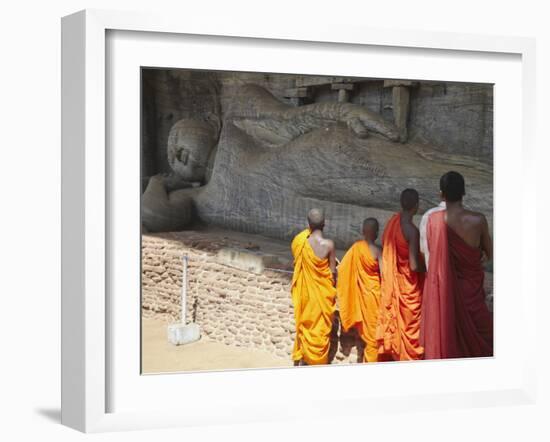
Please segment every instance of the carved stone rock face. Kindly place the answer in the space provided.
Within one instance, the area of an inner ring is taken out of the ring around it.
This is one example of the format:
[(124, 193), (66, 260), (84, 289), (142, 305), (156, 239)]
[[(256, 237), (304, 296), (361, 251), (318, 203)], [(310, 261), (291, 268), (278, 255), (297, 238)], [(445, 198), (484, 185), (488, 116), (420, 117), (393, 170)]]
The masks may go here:
[[(374, 216), (380, 221), (381, 230), (394, 211), (399, 210), (399, 194), (405, 187), (414, 187), (420, 194), (420, 213), (439, 203), (439, 178), (446, 171), (455, 170), (463, 174), (467, 183), (466, 207), (483, 212), (492, 222), (492, 167), (467, 156), (444, 153), (432, 146), (412, 142), (398, 143), (399, 133), (394, 125), (361, 106), (348, 103), (317, 103), (294, 108), (278, 101), (266, 90), (252, 84), (241, 88), (225, 114), (219, 135), (212, 125), (203, 121), (181, 120), (175, 124), (170, 133), (168, 144), (169, 163), (176, 173), (189, 181), (208, 182), (200, 187), (176, 190), (167, 194), (166, 188), (152, 180), (144, 196), (142, 209), (144, 226), (151, 231), (182, 230), (195, 218), (209, 225), (288, 240), (304, 227), (307, 211), (314, 207), (324, 209), (327, 216), (326, 234), (341, 248), (349, 247), (360, 235), (360, 227), (364, 218)], [(211, 178), (204, 179), (211, 156)]]
[(399, 196), (403, 189), (413, 186), (420, 194), (420, 214), (439, 203), (439, 179), (443, 173), (453, 169), (463, 174), (467, 183), (465, 205), (486, 215), (490, 224), (492, 220), (492, 175), (491, 170), (480, 165), (468, 163), (468, 158), (446, 155), (438, 156), (437, 151), (410, 142), (403, 144), (390, 141), (380, 136), (373, 135), (365, 139), (360, 138), (343, 124), (334, 124), (325, 128), (316, 128), (277, 148), (262, 144), (227, 119), (221, 132), (211, 179), (207, 185), (197, 190), (194, 200), (198, 217), (207, 224), (249, 233), (256, 233), (279, 239), (289, 240), (305, 226), (307, 212), (314, 207), (323, 209), (327, 218), (325, 232), (341, 248), (348, 248), (361, 234), (361, 224), (366, 217), (378, 218), (382, 232), (387, 220), (400, 207)]
[(168, 161), (173, 171), (182, 178), (190, 182), (201, 182), (204, 180), (209, 156), (217, 141), (217, 134), (215, 128), (210, 124), (204, 121), (189, 119), (184, 119), (177, 122), (172, 128), (169, 133), (167, 149)]

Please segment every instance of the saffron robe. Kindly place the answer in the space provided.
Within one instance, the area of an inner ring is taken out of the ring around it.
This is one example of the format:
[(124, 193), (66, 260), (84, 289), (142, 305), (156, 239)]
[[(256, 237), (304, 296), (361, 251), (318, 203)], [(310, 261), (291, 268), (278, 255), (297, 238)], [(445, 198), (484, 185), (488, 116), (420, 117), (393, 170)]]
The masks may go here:
[(416, 360), (422, 358), (424, 351), (420, 343), (420, 326), (421, 302), (424, 279), (424, 274), (412, 271), (409, 262), (409, 244), (403, 235), (400, 223), (401, 214), (397, 213), (386, 224), (382, 240), (383, 245), (382, 262), (383, 266), (382, 273), (380, 311), (378, 316), (376, 336), (379, 356), (384, 355), (395, 360)]
[(376, 328), (380, 299), (380, 272), (378, 260), (374, 258), (366, 241), (360, 240), (353, 244), (351, 248), (347, 251), (338, 268), (337, 296), (338, 296), (340, 318), (343, 329), (347, 331), (353, 327), (357, 329), (359, 335), (365, 344), (363, 356), (363, 362), (376, 362), (378, 358), (378, 348), (376, 344)]
[(292, 359), (296, 361), (302, 360), (310, 365), (323, 364), (328, 363), (328, 359), (330, 344), (330, 337), (334, 316), (336, 291), (328, 258), (322, 259), (316, 256), (308, 240), (311, 231), (307, 229), (297, 235), (293, 240), (291, 246), (294, 262), (294, 270), (291, 288), (291, 293), (294, 310), (296, 334), (292, 355)]
[(429, 270), (423, 295), (421, 339), (425, 348), (425, 358), (430, 359), (493, 356), (493, 318), (485, 302), (484, 279), (484, 272), (481, 262), (481, 250), (468, 244), (445, 223), (445, 211), (430, 214), (427, 229), (427, 239), (431, 257)]

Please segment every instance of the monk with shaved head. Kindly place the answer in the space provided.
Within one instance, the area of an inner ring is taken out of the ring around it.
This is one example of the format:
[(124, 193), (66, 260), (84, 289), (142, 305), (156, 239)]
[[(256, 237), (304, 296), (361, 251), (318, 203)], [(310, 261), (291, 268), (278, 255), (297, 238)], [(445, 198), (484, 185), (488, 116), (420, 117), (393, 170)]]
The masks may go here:
[(397, 360), (413, 360), (422, 359), (424, 350), (420, 344), (420, 325), (421, 301), (424, 279), (425, 265), (419, 249), (419, 230), (413, 223), (413, 216), (417, 213), (419, 204), (419, 196), (417, 191), (413, 189), (405, 189), (401, 194), (400, 201), (402, 210), (391, 218), (386, 224), (382, 240), (383, 253), (381, 258), (383, 263), (380, 307), (376, 334), (379, 354)]
[(463, 176), (455, 171), (449, 171), (440, 178), (441, 197), (446, 204), (445, 209), (430, 214), (427, 223), (426, 234), (427, 246), (431, 255), (429, 270), (423, 295), (421, 340), (425, 349), (425, 358), (430, 359), (493, 356), (493, 318), (485, 302), (484, 280), (485, 276), (483, 262), (492, 260), (493, 248), (487, 220), (483, 214), (469, 210), (463, 206), (463, 198), (465, 194), (465, 181)]
[(299, 233), (293, 240), (291, 246), (294, 262), (294, 270), (291, 288), (292, 301), (294, 306), (296, 334), (292, 357), (296, 365), (306, 365), (327, 364), (330, 344), (330, 338), (335, 308), (336, 261), (334, 244), (332, 240), (324, 238), (323, 231), (325, 224), (324, 212), (320, 209), (315, 208), (310, 210), (307, 216), (308, 228)]
[(356, 241), (346, 253), (338, 268), (338, 277), (337, 294), (339, 302), (339, 311), (341, 323), (345, 332), (354, 327), (364, 343), (363, 362), (378, 362), (378, 349), (376, 341), (376, 327), (379, 308), (381, 279), (380, 275), (382, 250), (375, 242), (378, 236), (379, 224), (375, 218), (368, 218), (364, 220), (362, 229), (363, 239)]

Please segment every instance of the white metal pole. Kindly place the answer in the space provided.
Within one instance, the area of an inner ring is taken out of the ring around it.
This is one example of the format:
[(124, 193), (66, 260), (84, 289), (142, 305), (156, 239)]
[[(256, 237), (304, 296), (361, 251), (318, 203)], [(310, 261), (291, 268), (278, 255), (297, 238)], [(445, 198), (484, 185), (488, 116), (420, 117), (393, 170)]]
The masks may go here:
[(186, 303), (187, 293), (188, 275), (187, 277), (188, 269), (188, 255), (183, 255), (183, 266), (182, 279), (181, 302), (181, 322), (184, 326), (186, 323), (186, 313), (187, 307)]

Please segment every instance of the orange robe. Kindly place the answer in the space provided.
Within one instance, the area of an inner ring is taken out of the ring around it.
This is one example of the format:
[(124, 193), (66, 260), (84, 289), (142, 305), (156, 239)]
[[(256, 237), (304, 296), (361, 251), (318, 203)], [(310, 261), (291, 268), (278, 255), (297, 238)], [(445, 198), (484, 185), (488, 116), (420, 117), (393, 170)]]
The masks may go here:
[(424, 279), (424, 274), (411, 271), (409, 263), (409, 245), (402, 232), (400, 221), (401, 214), (397, 213), (389, 220), (384, 230), (383, 239), (381, 301), (376, 334), (379, 354), (391, 356), (395, 360), (417, 360), (423, 357), (424, 350), (420, 343), (420, 324), (422, 292)]
[(296, 361), (302, 360), (310, 365), (327, 364), (328, 360), (330, 341), (335, 305), (336, 290), (333, 285), (333, 278), (328, 258), (321, 259), (316, 256), (308, 240), (311, 231), (307, 229), (297, 235), (293, 240), (291, 246), (294, 262), (294, 271), (291, 288), (292, 300), (294, 307), (296, 330), (296, 336), (292, 355), (292, 359)]
[(355, 243), (344, 256), (338, 268), (338, 274), (337, 293), (339, 302), (340, 316), (342, 327), (346, 331), (355, 326), (365, 345), (363, 360), (367, 362), (376, 362), (378, 358), (378, 348), (376, 342), (376, 329), (380, 300), (380, 272), (378, 260), (374, 258), (366, 241), (360, 240)]

